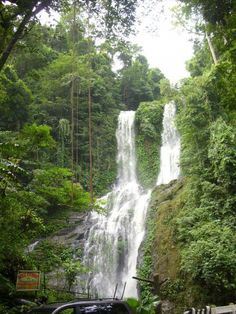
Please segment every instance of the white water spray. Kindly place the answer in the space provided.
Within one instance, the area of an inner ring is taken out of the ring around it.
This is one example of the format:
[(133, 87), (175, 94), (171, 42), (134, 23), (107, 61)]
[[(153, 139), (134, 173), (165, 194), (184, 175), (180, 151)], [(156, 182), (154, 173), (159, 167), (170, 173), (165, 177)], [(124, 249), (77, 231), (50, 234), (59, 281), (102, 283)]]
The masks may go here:
[(116, 285), (118, 284), (117, 297), (121, 297), (125, 283), (126, 285), (124, 297), (137, 297), (136, 281), (131, 277), (136, 275), (136, 267), (139, 247), (143, 239), (145, 230), (145, 219), (147, 207), (149, 202), (150, 192), (144, 192), (142, 188), (137, 182), (136, 173), (135, 139), (134, 128), (135, 111), (124, 111), (119, 114), (118, 126), (116, 134), (118, 147), (117, 161), (118, 167), (118, 173), (117, 182), (112, 191), (102, 198), (107, 201), (105, 207), (108, 215), (102, 215), (94, 212), (92, 213), (90, 222), (92, 226), (90, 230), (88, 239), (85, 246), (85, 251), (84, 262), (87, 267), (92, 270), (91, 275), (91, 279), (89, 283), (90, 289), (100, 297), (112, 297), (114, 293)]
[(162, 142), (160, 156), (160, 171), (157, 180), (157, 185), (170, 183), (170, 181), (178, 178), (180, 171), (179, 163), (180, 153), (180, 137), (175, 124), (176, 107), (174, 102), (169, 102), (171, 103), (166, 104), (164, 109), (163, 122)]
[[(136, 165), (134, 124), (135, 112), (131, 111), (120, 112), (116, 136), (117, 138), (118, 150), (117, 158), (118, 170), (117, 182), (112, 191), (106, 195), (101, 200), (105, 203), (104, 208), (108, 214), (104, 215), (94, 212), (91, 214), (90, 221), (91, 227), (88, 238), (85, 245), (84, 264), (91, 270), (88, 282), (91, 293), (96, 294), (100, 297), (113, 297), (116, 285), (118, 284), (117, 297), (121, 297), (123, 288), (126, 282), (125, 297), (137, 297), (136, 281), (131, 277), (136, 275), (136, 270), (138, 250), (143, 239), (145, 231), (145, 221), (146, 213), (149, 202), (151, 191), (144, 192), (138, 182), (136, 176)], [(179, 167), (180, 139), (176, 128), (174, 122), (176, 108), (174, 102), (165, 105), (163, 123), (160, 171), (157, 181), (157, 185), (168, 183), (179, 176)]]

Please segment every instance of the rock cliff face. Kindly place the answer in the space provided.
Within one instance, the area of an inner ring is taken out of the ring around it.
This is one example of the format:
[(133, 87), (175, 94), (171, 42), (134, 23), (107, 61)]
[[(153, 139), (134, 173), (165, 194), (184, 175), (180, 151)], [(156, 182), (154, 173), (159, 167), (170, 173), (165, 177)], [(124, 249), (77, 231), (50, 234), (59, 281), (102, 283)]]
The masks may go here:
[(180, 254), (181, 248), (179, 247), (178, 234), (178, 220), (180, 216), (180, 213), (185, 204), (185, 180), (181, 177), (180, 179), (171, 181), (169, 184), (156, 187), (152, 194), (152, 199), (150, 205), (150, 211), (154, 212), (155, 226), (155, 232), (152, 250), (153, 271), (152, 276), (154, 281), (155, 293), (160, 297), (162, 306), (161, 314), (182, 314), (187, 308), (191, 308), (196, 303), (200, 308), (204, 303), (204, 287), (200, 286), (185, 275), (181, 270), (181, 259)]
[(89, 227), (87, 222), (88, 214), (89, 213), (84, 213), (72, 212), (68, 218), (67, 220), (68, 224), (68, 227), (61, 230), (54, 235), (51, 239), (54, 242), (65, 245), (65, 246), (72, 247), (76, 249), (83, 249), (84, 245), (84, 243), (85, 235)]
[(174, 242), (174, 231), (173, 226), (171, 223), (172, 219), (175, 219), (180, 203), (180, 199), (179, 197), (181, 193), (183, 185), (183, 180), (179, 179), (170, 182), (169, 184), (160, 186), (154, 191), (151, 205), (156, 209), (156, 228), (155, 243), (154, 266), (154, 280), (157, 294), (162, 298), (162, 313), (175, 314), (177, 313), (172, 298), (169, 299), (169, 293), (172, 286), (176, 286), (178, 279), (179, 265), (180, 261), (177, 247)]
[(183, 190), (183, 179), (172, 180), (169, 184), (157, 186), (153, 191), (151, 201), (149, 207), (149, 216), (147, 220), (147, 226), (146, 239), (143, 244), (140, 254), (139, 267), (143, 263), (145, 264), (146, 255), (151, 254), (149, 260), (152, 259), (152, 263), (143, 267), (152, 268), (149, 274), (140, 273), (140, 276), (145, 275), (154, 281), (154, 293), (160, 297), (162, 305), (161, 313), (172, 314), (183, 313), (183, 309), (177, 309), (176, 300), (179, 296), (181, 292), (181, 283), (179, 279), (180, 261), (178, 250), (174, 241), (174, 235), (175, 233), (173, 221), (176, 217), (179, 209), (181, 206), (181, 194)]
[[(63, 229), (59, 231), (51, 237), (50, 236), (49, 240), (57, 244), (61, 244), (67, 247), (73, 247), (75, 254), (75, 259), (80, 259), (82, 255), (84, 248), (84, 244), (86, 237), (86, 235), (89, 229), (88, 218), (89, 213), (84, 213), (72, 212), (67, 219), (68, 227)], [(47, 280), (47, 287), (58, 290), (67, 290), (67, 284), (64, 271), (62, 268), (57, 268), (53, 272), (46, 274)], [(75, 286), (72, 290), (77, 290)], [(78, 256), (79, 253), (81, 256)]]

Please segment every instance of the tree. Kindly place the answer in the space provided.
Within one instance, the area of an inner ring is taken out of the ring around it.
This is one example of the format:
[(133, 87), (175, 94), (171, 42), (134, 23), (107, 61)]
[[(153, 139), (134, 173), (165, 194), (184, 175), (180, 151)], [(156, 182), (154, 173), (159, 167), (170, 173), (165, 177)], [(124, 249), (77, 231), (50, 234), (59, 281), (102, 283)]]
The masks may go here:
[(235, 23), (235, 18), (236, 6), (235, 1), (229, 0), (206, 0), (178, 0), (184, 3), (182, 7), (182, 11), (183, 15), (189, 19), (198, 17), (198, 22), (196, 26), (196, 31), (205, 35), (206, 42), (208, 43), (208, 47), (215, 65), (218, 63), (219, 59), (224, 52), (234, 46), (234, 38), (233, 31)]
[(57, 2), (52, 0), (46, 0), (40, 1), (36, 0), (16, 1), (12, 0), (7, 2), (6, 4), (4, 0), (0, 2), (1, 18), (0, 35), (1, 33), (0, 50), (1, 55), (0, 58), (0, 70), (2, 69), (17, 42), (27, 33), (32, 26), (32, 24), (35, 20), (37, 14), (43, 10), (48, 8)]
[(160, 150), (156, 148), (161, 145), (161, 136), (162, 126), (163, 110), (163, 106), (160, 102), (156, 101), (150, 102), (141, 102), (136, 112), (135, 118), (136, 130), (136, 142), (137, 164), (137, 170), (138, 178), (142, 185), (149, 188), (154, 186), (156, 182), (156, 174), (158, 173), (160, 164)]
[[(56, 144), (50, 133), (51, 129), (49, 126), (45, 125), (39, 125), (39, 126), (34, 123), (35, 124), (29, 125), (25, 125), (22, 130), (20, 136), (23, 141), (24, 141), (25, 149), (25, 157), (28, 159), (34, 159), (39, 163), (40, 160), (41, 164), (47, 160), (50, 155), (48, 150), (52, 150), (56, 145)], [(45, 158), (42, 158), (41, 154), (44, 155)], [(45, 150), (47, 149), (48, 151)]]
[(148, 80), (150, 83), (153, 95), (153, 99), (156, 100), (160, 98), (160, 81), (165, 78), (164, 74), (157, 68), (152, 68), (154, 69), (150, 69), (148, 75)]
[(24, 38), (24, 40), (21, 40), (15, 48), (12, 54), (12, 58), (11, 62), (14, 66), (20, 78), (31, 85), (33, 81), (37, 80), (37, 70), (42, 69), (51, 63), (58, 56), (58, 52), (54, 49), (54, 45), (58, 46), (58, 51), (63, 50), (66, 45), (64, 35), (62, 32), (61, 37), (62, 38), (58, 38), (57, 29), (51, 28), (37, 24), (36, 24), (30, 32)]
[(149, 80), (149, 68), (147, 60), (144, 56), (140, 55), (136, 57), (136, 58), (129, 66), (125, 66), (121, 71), (121, 88), (122, 100), (127, 107), (132, 110), (136, 109), (141, 101), (149, 101), (153, 100), (153, 94), (152, 87)]
[[(45, 9), (48, 10), (53, 9), (58, 10), (62, 7), (69, 4), (69, 1), (65, 0), (58, 1), (54, 0), (22, 0), (18, 1), (12, 0), (10, 1), (0, 0), (0, 33), (1, 37), (0, 46), (0, 71), (1, 71), (15, 46), (30, 30), (35, 23), (38, 13)], [(105, 37), (111, 36), (111, 34), (116, 35), (121, 32), (127, 34), (130, 30), (130, 28), (134, 21), (135, 17), (135, 8), (137, 0), (128, 1), (122, 0), (108, 1), (78, 0), (73, 3), (83, 7), (100, 18), (101, 22), (105, 27), (106, 32)]]
[(182, 81), (178, 97), (178, 125), (181, 136), (181, 169), (186, 181), (181, 199), (184, 203), (178, 207), (175, 225), (176, 236), (173, 237), (180, 249), (181, 265), (181, 280), (185, 281), (185, 275), (192, 281), (191, 286), (199, 287), (197, 298), (201, 300), (201, 293), (205, 303), (226, 304), (233, 298), (234, 291), (236, 284), (236, 274), (235, 267), (230, 263), (234, 259), (235, 249), (235, 206), (236, 202), (235, 193), (235, 108), (234, 104), (236, 99), (235, 88), (235, 38), (232, 33), (235, 26), (235, 19), (234, 15), (235, 5), (233, 1), (216, 1), (186, 0), (183, 7), (187, 13), (193, 13), (203, 16), (203, 22), (199, 29), (207, 31), (214, 48), (218, 60), (213, 65), (210, 59), (210, 53), (206, 39), (201, 43), (195, 42), (195, 55), (187, 64), (191, 77)]
[(225, 25), (226, 23), (227, 16), (228, 16), (234, 13), (236, 9), (236, 6), (235, 1), (231, 0), (180, 0), (182, 3), (183, 1), (186, 6), (190, 13), (191, 12), (197, 11), (201, 13), (204, 19), (208, 22), (214, 25), (219, 24)]
[(0, 100), (0, 112), (1, 118), (0, 129), (11, 130), (19, 130), (22, 126), (28, 120), (29, 106), (32, 101), (32, 93), (23, 81), (18, 77), (16, 72), (11, 66), (7, 66), (4, 71), (0, 73), (0, 83), (2, 88)]
[[(72, 174), (70, 170), (66, 168), (62, 168), (50, 166), (48, 169), (34, 169), (34, 176), (31, 182), (29, 187), (33, 190), (44, 199), (45, 199), (48, 205), (47, 208), (51, 213), (59, 210), (64, 207), (67, 207), (78, 211), (82, 211), (87, 209), (89, 204), (89, 193), (85, 192), (79, 183), (74, 184), (74, 187), (72, 188), (71, 180)], [(71, 202), (71, 194), (74, 193), (73, 204)]]
[(211, 133), (209, 149), (208, 155), (211, 162), (212, 168), (212, 174), (217, 182), (217, 183), (222, 185), (226, 188), (231, 190), (234, 189), (236, 182), (236, 153), (235, 149), (236, 143), (236, 135), (232, 127), (225, 122), (221, 117), (212, 124), (211, 129)]
[(195, 41), (193, 46), (194, 50), (194, 57), (187, 61), (186, 66), (187, 69), (190, 73), (192, 77), (199, 76), (203, 74), (203, 73), (206, 69), (210, 70), (212, 62), (211, 59), (208, 48), (205, 41), (203, 42)]

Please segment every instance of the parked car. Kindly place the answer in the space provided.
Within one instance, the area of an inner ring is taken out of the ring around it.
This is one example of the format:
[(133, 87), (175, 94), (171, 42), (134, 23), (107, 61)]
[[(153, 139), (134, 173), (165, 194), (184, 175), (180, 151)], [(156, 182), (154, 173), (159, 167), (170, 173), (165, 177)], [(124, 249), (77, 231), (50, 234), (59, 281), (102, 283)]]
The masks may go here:
[(102, 299), (100, 300), (94, 300), (78, 301), (61, 304), (54, 304), (42, 305), (31, 309), (27, 314), (44, 314), (42, 313), (49, 314), (92, 314), (90, 313), (97, 314), (133, 314), (133, 313), (127, 302), (119, 300), (113, 299)]
[(43, 304), (39, 306), (34, 307), (27, 312), (27, 314), (50, 314), (56, 309), (62, 305), (63, 303), (58, 304), (56, 303), (54, 304)]

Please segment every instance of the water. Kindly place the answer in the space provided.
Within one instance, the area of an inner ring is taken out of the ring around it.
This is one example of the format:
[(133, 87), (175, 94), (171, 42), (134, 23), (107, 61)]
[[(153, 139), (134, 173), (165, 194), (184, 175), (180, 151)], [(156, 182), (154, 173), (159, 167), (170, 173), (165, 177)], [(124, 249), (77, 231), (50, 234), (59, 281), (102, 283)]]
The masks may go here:
[[(136, 281), (131, 277), (136, 275), (136, 271), (138, 252), (139, 247), (143, 239), (145, 231), (145, 221), (146, 213), (149, 202), (151, 191), (144, 191), (137, 181), (136, 170), (135, 138), (134, 127), (135, 111), (122, 111), (119, 116), (117, 132), (116, 132), (118, 151), (117, 155), (118, 173), (117, 180), (112, 191), (106, 195), (101, 199), (104, 209), (107, 213), (103, 215), (96, 212), (92, 213), (90, 219), (91, 228), (85, 245), (84, 264), (91, 270), (87, 282), (90, 288), (90, 292), (101, 297), (113, 297), (116, 285), (118, 284), (118, 288), (116, 297), (121, 297), (123, 292), (123, 287), (126, 285), (124, 297), (137, 297)], [(179, 168), (180, 138), (174, 123), (176, 109), (174, 103), (172, 102), (165, 105), (163, 120), (162, 144), (160, 157), (161, 161), (160, 172), (157, 179), (157, 185), (168, 183), (179, 176)]]
[(160, 171), (157, 180), (157, 185), (166, 184), (175, 179), (179, 177), (180, 171), (179, 163), (180, 153), (180, 137), (175, 125), (176, 106), (175, 106), (174, 102), (169, 102), (171, 103), (166, 104), (164, 109), (163, 122), (162, 142), (160, 156)]
[(37, 241), (36, 241), (28, 246), (25, 251), (25, 253), (29, 253), (33, 252), (35, 248), (40, 242), (38, 239)]
[(150, 191), (146, 192), (142, 188), (138, 183), (136, 175), (136, 167), (135, 144), (134, 123), (135, 115), (135, 111), (122, 111), (119, 116), (117, 132), (116, 132), (118, 151), (117, 156), (118, 172), (117, 181), (112, 191), (101, 199), (106, 202), (105, 209), (108, 215), (103, 215), (93, 212), (91, 216), (91, 227), (88, 239), (85, 246), (85, 252), (84, 261), (85, 265), (91, 269), (89, 284), (91, 291), (101, 297), (113, 297), (116, 285), (118, 283), (117, 297), (121, 297), (125, 283), (126, 285), (124, 297), (130, 296), (137, 297), (136, 281), (131, 277), (136, 275), (136, 268), (138, 252), (139, 247), (144, 236), (145, 228), (145, 218), (150, 196)]

